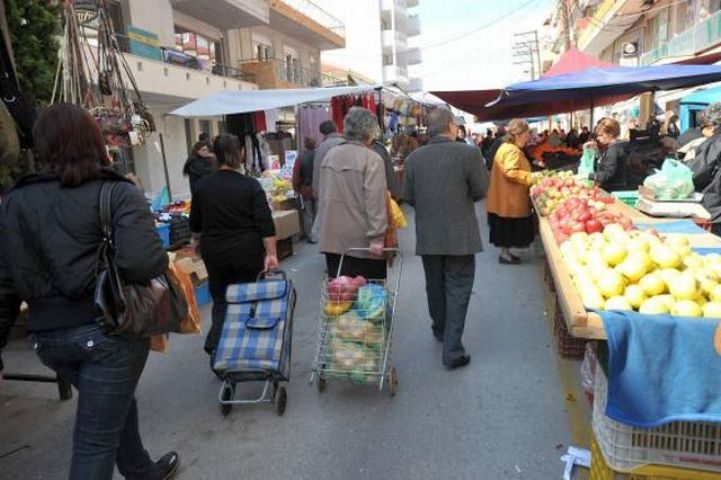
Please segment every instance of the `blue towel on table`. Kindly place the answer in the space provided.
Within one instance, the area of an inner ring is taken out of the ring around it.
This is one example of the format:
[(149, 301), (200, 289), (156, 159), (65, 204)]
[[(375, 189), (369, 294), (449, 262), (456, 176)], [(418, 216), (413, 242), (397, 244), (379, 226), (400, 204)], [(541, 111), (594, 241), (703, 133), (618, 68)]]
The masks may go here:
[(644, 428), (656, 427), (672, 421), (698, 421), (721, 422), (721, 352), (717, 352), (714, 346), (714, 336), (721, 325), (718, 321), (705, 319), (672, 317), (668, 315), (644, 315), (633, 312), (619, 312), (599, 311), (607, 333), (609, 351), (607, 416), (622, 423)]
[(634, 225), (641, 230), (648, 228), (654, 228), (659, 234), (695, 234), (708, 233), (691, 220), (679, 220), (677, 221), (660, 222), (651, 224), (639, 223)]

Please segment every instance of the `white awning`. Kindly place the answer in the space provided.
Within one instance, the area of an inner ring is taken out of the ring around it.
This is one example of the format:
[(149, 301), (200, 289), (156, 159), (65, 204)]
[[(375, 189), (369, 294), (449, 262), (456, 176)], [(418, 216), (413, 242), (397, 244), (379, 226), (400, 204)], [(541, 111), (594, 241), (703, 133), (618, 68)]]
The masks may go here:
[(328, 101), (335, 96), (359, 94), (381, 88), (381, 85), (363, 85), (361, 86), (299, 89), (247, 90), (231, 91), (223, 91), (212, 94), (189, 103), (169, 113), (171, 115), (186, 117), (208, 117), (244, 113), (285, 107), (314, 102)]

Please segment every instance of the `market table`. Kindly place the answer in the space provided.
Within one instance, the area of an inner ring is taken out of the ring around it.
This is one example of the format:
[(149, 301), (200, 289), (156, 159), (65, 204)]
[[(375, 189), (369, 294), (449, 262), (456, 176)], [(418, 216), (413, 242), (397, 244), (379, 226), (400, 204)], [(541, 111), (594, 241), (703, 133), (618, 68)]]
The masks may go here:
[[(546, 253), (548, 270), (555, 289), (558, 300), (558, 304), (562, 312), (569, 334), (574, 337), (586, 339), (606, 339), (606, 335), (601, 317), (597, 313), (587, 311), (573, 285), (570, 274), (567, 269), (549, 223), (545, 217), (538, 216), (539, 232)], [(617, 200), (607, 205), (608, 210), (628, 216), (635, 224), (656, 225), (677, 221), (679, 219), (659, 218), (649, 216)], [(692, 248), (721, 248), (721, 238), (706, 232), (689, 235), (690, 244)]]

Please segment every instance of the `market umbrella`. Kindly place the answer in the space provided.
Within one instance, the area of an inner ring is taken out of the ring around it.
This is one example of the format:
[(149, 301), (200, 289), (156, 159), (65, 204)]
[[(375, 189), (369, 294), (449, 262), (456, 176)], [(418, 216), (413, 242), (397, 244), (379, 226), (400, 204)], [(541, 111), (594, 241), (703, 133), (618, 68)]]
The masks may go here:
[(460, 109), (462, 104), (480, 120), (498, 120), (518, 117), (525, 118), (588, 109), (617, 102), (648, 91), (669, 90), (684, 88), (721, 81), (721, 66), (711, 65), (663, 65), (648, 67), (624, 67), (602, 68), (593, 67), (582, 71), (513, 84), (505, 88), (495, 100), (484, 104), (480, 102), (489, 96), (491, 91), (432, 92)]
[(592, 67), (613, 67), (616, 65), (599, 60), (596, 58), (585, 54), (574, 47), (568, 50), (552, 65), (550, 69), (543, 74), (540, 78), (545, 78), (582, 71)]

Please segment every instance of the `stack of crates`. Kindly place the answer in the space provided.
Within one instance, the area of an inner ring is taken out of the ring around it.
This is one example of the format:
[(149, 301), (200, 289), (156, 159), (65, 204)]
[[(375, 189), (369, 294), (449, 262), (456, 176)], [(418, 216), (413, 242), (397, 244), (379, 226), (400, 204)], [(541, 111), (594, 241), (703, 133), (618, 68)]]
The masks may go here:
[(647, 429), (635, 427), (618, 422), (605, 415), (607, 400), (608, 382), (602, 368), (596, 368), (595, 395), (593, 414), (593, 431), (591, 480), (721, 480), (721, 423), (699, 422), (672, 422), (659, 427)]

